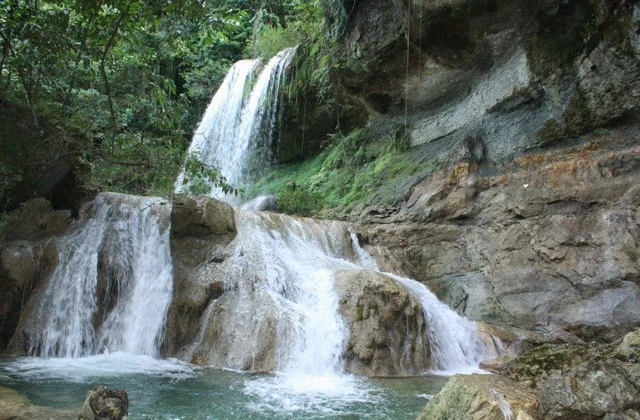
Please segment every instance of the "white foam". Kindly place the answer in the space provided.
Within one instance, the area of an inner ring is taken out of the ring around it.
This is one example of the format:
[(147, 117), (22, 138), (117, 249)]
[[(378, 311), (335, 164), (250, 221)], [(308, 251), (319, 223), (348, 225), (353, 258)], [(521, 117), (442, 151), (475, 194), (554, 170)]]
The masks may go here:
[(4, 370), (13, 376), (28, 380), (60, 379), (65, 381), (82, 383), (92, 378), (115, 378), (132, 374), (152, 375), (156, 377), (187, 378), (194, 375), (196, 370), (195, 366), (173, 359), (156, 359), (149, 356), (128, 354), (121, 352), (99, 355), (80, 358), (39, 358), (33, 357), (17, 359), (3, 364)]
[(378, 404), (382, 402), (379, 390), (363, 380), (351, 375), (308, 375), (280, 373), (273, 376), (252, 380), (245, 381), (245, 394), (249, 397), (256, 397), (259, 403), (250, 403), (249, 408), (254, 411), (262, 413), (267, 412), (281, 413), (302, 415), (302, 413), (321, 415), (326, 416), (353, 413), (353, 404)]

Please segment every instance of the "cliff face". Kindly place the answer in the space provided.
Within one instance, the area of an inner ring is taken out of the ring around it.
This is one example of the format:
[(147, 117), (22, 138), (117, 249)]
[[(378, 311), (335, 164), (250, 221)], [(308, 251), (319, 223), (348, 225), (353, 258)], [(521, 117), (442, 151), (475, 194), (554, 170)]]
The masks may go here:
[[(423, 281), (449, 305), (472, 319), (543, 332), (551, 341), (614, 340), (640, 324), (637, 201), (640, 89), (640, 4), (626, 1), (480, 1), (476, 0), (406, 1), (363, 0), (344, 5), (350, 15), (335, 58), (341, 63), (333, 76), (342, 97), (366, 119), (371, 132), (405, 139), (408, 157), (419, 163), (419, 169), (391, 192), (385, 182), (353, 216), (365, 225), (359, 228), (361, 240), (385, 268)], [(375, 197), (393, 195), (392, 205)]]
[(471, 137), (483, 145), (483, 157), (491, 162), (509, 158), (512, 154), (558, 143), (563, 138), (583, 133), (636, 109), (640, 98), (640, 7), (630, 1), (569, 1), (551, 0), (539, 2), (484, 0), (400, 1), (368, 0), (353, 2), (346, 31), (340, 42), (336, 80), (341, 92), (368, 116), (369, 124), (402, 132), (411, 146), (439, 143), (455, 144)]

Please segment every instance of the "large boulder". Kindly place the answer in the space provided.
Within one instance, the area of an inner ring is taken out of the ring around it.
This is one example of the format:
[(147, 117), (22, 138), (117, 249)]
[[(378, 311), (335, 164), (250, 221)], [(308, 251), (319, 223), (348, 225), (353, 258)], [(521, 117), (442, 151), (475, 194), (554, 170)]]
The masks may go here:
[(610, 344), (594, 343), (584, 344), (544, 345), (508, 363), (501, 371), (504, 375), (524, 385), (528, 385), (537, 393), (540, 417), (546, 419), (636, 419), (640, 405), (640, 365), (635, 357), (638, 331), (630, 333), (622, 340)]
[(426, 371), (430, 368), (429, 362), (430, 358), (429, 345), (425, 331), (426, 327), (421, 305), (407, 290), (391, 278), (377, 272), (360, 270), (342, 270), (335, 273), (335, 283), (340, 301), (340, 312), (348, 327), (349, 336), (346, 354), (346, 368), (350, 372), (372, 376), (404, 376)]
[(176, 196), (174, 200), (171, 218), (171, 248), (174, 278), (174, 294), (167, 318), (167, 327), (164, 344), (164, 353), (168, 356), (184, 355), (187, 350), (186, 346), (194, 341), (199, 330), (202, 316), (211, 301), (221, 296), (225, 288), (225, 282), (223, 262), (233, 254), (233, 242), (236, 232), (233, 208), (227, 204), (209, 197), (198, 197)]
[(427, 404), (418, 419), (422, 420), (445, 419), (470, 420), (503, 420), (507, 419), (522, 420), (529, 420), (538, 419), (537, 412), (537, 399), (533, 391), (508, 379), (494, 375), (474, 375), (456, 375), (450, 379), (442, 390), (431, 400)]

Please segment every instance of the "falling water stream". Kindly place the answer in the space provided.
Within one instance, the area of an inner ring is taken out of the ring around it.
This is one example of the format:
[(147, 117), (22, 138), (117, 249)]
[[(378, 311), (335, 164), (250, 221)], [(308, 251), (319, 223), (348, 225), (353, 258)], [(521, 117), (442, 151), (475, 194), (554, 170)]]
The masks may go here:
[[(412, 418), (420, 409), (426, 396), (437, 392), (444, 382), (428, 373), (450, 373), (476, 370), (479, 361), (498, 355), (499, 349), (482, 340), (473, 324), (441, 303), (422, 283), (381, 271), (344, 223), (297, 218), (248, 210), (236, 210), (237, 238), (225, 280), (227, 292), (205, 309), (200, 331), (182, 359), (188, 362), (197, 358), (209, 366), (227, 371), (201, 368), (178, 360), (158, 360), (168, 307), (173, 295), (172, 263), (169, 243), (170, 205), (161, 199), (104, 193), (85, 208), (70, 234), (61, 241), (59, 262), (46, 287), (33, 297), (31, 316), (20, 323), (19, 328), (28, 339), (29, 358), (0, 361), (0, 383), (19, 389), (39, 403), (66, 407), (95, 382), (126, 388), (132, 396), (132, 418), (200, 419), (253, 418), (322, 418), (333, 415), (360, 418)], [(368, 379), (345, 373), (345, 357), (349, 336), (336, 289), (336, 273), (341, 270), (376, 272), (396, 282), (420, 303), (424, 313), (425, 343), (430, 343), (430, 370), (417, 372), (420, 378), (397, 380)], [(296, 49), (285, 50), (264, 65), (258, 59), (236, 62), (212, 100), (189, 148), (202, 162), (219, 167), (231, 182), (240, 185), (249, 180), (253, 161), (266, 162), (276, 118), (280, 85)], [(182, 172), (175, 183), (177, 193), (187, 189), (191, 180)], [(215, 331), (216, 342), (207, 341), (209, 328)], [(244, 373), (240, 371), (276, 372), (270, 375)]]
[[(296, 48), (290, 48), (280, 52), (263, 67), (262, 60), (242, 60), (234, 64), (210, 103), (194, 135), (188, 151), (189, 156), (195, 154), (201, 162), (218, 168), (228, 181), (237, 187), (241, 187), (248, 182), (270, 161), (273, 133), (277, 118), (281, 87), (284, 81), (285, 73), (293, 59)], [(184, 192), (189, 188), (190, 180), (183, 170), (178, 176), (175, 187), (176, 193)], [(211, 194), (216, 197), (232, 201), (232, 197), (226, 196), (219, 190), (214, 188)]]
[[(65, 238), (60, 245), (59, 261), (44, 290), (34, 299), (33, 314), (26, 322), (25, 330), (29, 335), (29, 354), (44, 357), (62, 357), (75, 358), (101, 353), (118, 351), (154, 357), (158, 355), (158, 346), (162, 339), (167, 311), (173, 292), (172, 265), (169, 247), (169, 223), (170, 205), (163, 199), (103, 193), (84, 209), (75, 231)], [(105, 296), (100, 302), (95, 293), (101, 287)]]

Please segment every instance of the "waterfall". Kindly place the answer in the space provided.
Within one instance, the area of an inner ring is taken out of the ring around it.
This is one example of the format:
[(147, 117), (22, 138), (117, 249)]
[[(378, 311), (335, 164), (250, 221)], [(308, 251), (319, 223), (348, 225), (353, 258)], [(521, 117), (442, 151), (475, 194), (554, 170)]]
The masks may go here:
[[(197, 154), (200, 161), (219, 169), (229, 182), (238, 187), (243, 185), (270, 160), (274, 129), (277, 121), (279, 97), (285, 73), (292, 61), (296, 48), (290, 48), (280, 52), (263, 67), (261, 60), (242, 60), (233, 65), (208, 107), (193, 137), (188, 154)], [(183, 169), (176, 181), (175, 191), (179, 193), (187, 191), (191, 182)], [(212, 195), (221, 198), (225, 197), (221, 191), (213, 188)]]
[(133, 354), (157, 356), (158, 346), (164, 331), (166, 315), (173, 291), (172, 266), (169, 244), (169, 223), (170, 205), (161, 199), (138, 197), (109, 193), (103, 193), (83, 209), (81, 217), (72, 233), (63, 239), (59, 247), (59, 263), (52, 274), (44, 291), (36, 296), (33, 313), (27, 322), (26, 330), (29, 336), (29, 354), (47, 357), (78, 357), (106, 352), (118, 351)]
[[(336, 277), (339, 272), (373, 271), (379, 275), (377, 282), (394, 281), (418, 302), (423, 312), (423, 344), (429, 348), (430, 360), (425, 360), (425, 369), (442, 372), (460, 372), (475, 369), (480, 361), (497, 356), (493, 342), (484, 342), (475, 325), (443, 304), (422, 283), (380, 271), (371, 256), (362, 248), (344, 223), (290, 217), (271, 213), (236, 210), (237, 241), (234, 254), (226, 263), (227, 292), (207, 308), (198, 339), (187, 357), (213, 366), (240, 370), (275, 371), (295, 377), (310, 376), (326, 378), (340, 376), (345, 370), (344, 357), (350, 337), (346, 322), (342, 317), (340, 300), (345, 292), (337, 290)], [(401, 360), (413, 360), (413, 353), (407, 353)], [(398, 348), (392, 351), (409, 351)]]
[[(333, 272), (337, 267), (352, 268), (353, 264), (341, 259), (351, 245), (345, 239), (346, 227), (338, 222), (313, 221), (306, 219), (299, 220), (285, 216), (264, 212), (236, 211), (238, 236), (234, 254), (228, 263), (230, 267), (226, 275), (229, 292), (215, 304), (225, 308), (223, 317), (217, 310), (208, 310), (202, 328), (220, 329), (216, 343), (200, 344), (200, 351), (208, 362), (215, 366), (243, 370), (274, 370), (280, 372), (316, 375), (332, 375), (342, 372), (342, 356), (347, 335), (346, 327), (339, 314), (338, 295), (334, 289)], [(263, 354), (264, 348), (269, 348), (270, 355), (257, 362), (256, 355)]]
[[(459, 315), (442, 302), (423, 284), (417, 281), (386, 272), (385, 274), (400, 284), (413, 296), (419, 301), (422, 307), (427, 329), (426, 333), (431, 350), (430, 363), (433, 370), (446, 373), (463, 372), (475, 368), (483, 360), (497, 357), (500, 350), (493, 342), (489, 343), (483, 341), (474, 323)], [(355, 252), (361, 265), (365, 268), (381, 272), (372, 256), (361, 247), (355, 234), (351, 232), (351, 238)]]

